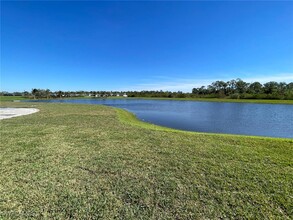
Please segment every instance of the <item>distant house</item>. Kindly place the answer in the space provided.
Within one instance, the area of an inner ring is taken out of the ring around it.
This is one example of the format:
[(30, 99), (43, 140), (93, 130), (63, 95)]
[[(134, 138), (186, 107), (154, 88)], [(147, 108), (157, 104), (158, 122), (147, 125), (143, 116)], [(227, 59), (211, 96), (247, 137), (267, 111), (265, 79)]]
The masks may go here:
[(121, 95), (118, 94), (115, 96), (119, 97)]
[(127, 97), (129, 96), (125, 93), (124, 92), (123, 97)]

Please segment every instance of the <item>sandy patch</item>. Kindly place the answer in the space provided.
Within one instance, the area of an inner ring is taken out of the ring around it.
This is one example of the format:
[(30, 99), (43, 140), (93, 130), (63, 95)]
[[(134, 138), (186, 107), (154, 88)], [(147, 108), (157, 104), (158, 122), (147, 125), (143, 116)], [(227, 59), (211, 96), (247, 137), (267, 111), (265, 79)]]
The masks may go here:
[(0, 120), (14, 117), (18, 117), (19, 116), (31, 114), (39, 111), (38, 109), (32, 108), (0, 108)]

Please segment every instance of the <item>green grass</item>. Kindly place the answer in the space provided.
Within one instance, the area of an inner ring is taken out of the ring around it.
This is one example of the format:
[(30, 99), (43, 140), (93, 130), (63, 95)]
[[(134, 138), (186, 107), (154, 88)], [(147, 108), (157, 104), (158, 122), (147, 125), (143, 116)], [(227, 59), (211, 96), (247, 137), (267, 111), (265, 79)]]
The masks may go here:
[(2, 107), (35, 107), (41, 109), (38, 113), (0, 121), (1, 131), (0, 160), (0, 219), (133, 219), (233, 219), (292, 219), (293, 213), (293, 139), (285, 139), (207, 134), (177, 131), (140, 122), (131, 114), (125, 111), (104, 106), (90, 105), (28, 103), (1, 102)]
[(8, 101), (21, 100), (27, 99), (21, 96), (0, 96), (0, 102)]
[[(165, 98), (145, 97), (129, 97), (127, 98), (119, 96), (121, 97), (112, 96), (114, 97), (106, 97), (109, 99), (147, 99), (168, 100), (189, 101), (198, 101), (219, 102), (232, 102), (249, 103), (253, 103), (272, 104), (293, 104), (293, 100), (279, 100), (259, 99), (236, 99), (206, 98)], [(21, 96), (0, 96), (0, 102), (20, 100), (29, 99)], [(104, 99), (102, 98), (95, 98), (93, 97), (86, 96), (82, 97), (73, 97), (67, 98), (69, 97), (61, 98), (61, 99)], [(60, 98), (56, 98), (56, 99), (60, 99)], [(45, 99), (47, 98), (42, 98)]]

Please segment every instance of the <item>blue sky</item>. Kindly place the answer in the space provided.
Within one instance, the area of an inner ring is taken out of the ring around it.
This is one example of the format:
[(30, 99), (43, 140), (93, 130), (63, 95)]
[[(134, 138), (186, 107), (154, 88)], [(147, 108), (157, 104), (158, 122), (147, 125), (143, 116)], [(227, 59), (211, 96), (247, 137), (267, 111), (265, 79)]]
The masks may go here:
[(39, 2), (1, 1), (1, 91), (29, 91), (33, 88), (39, 88), (55, 90), (155, 90), (185, 91), (190, 92), (193, 87), (208, 84), (216, 80), (227, 80), (240, 78), (249, 82), (255, 81), (266, 82), (271, 80), (293, 82), (293, 2), (249, 1), (220, 2), (216, 1), (176, 2), (131, 2), (63, 1)]

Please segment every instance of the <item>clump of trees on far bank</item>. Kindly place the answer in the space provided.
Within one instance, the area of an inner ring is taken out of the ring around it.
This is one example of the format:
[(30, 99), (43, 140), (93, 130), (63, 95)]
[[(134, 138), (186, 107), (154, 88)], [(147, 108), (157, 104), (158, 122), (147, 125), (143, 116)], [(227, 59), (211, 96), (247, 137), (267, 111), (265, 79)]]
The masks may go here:
[(33, 88), (30, 92), (26, 91), (22, 92), (6, 92), (4, 91), (0, 92), (0, 96), (21, 96), (26, 98), (37, 99), (41, 99), (60, 98), (64, 98), (85, 97), (103, 97), (103, 98), (111, 96), (122, 96), (127, 94), (125, 92), (121, 92), (115, 91), (117, 92), (107, 91), (64, 91), (60, 90), (56, 91), (52, 91), (48, 89), (39, 89)]
[(198, 88), (193, 88), (192, 93), (195, 97), (216, 98), (222, 98), (243, 99), (293, 99), (293, 82), (288, 83), (288, 84), (284, 82), (280, 82), (280, 83), (272, 81), (262, 84), (259, 82), (248, 83), (240, 79), (233, 80), (235, 79), (226, 82), (222, 81), (215, 81), (210, 85), (206, 86), (202, 86)]
[(214, 81), (211, 85), (198, 87), (199, 88), (193, 88), (191, 93), (186, 93), (179, 91), (175, 92), (167, 91), (96, 91), (55, 91), (53, 92), (48, 89), (32, 89), (31, 92), (26, 91), (22, 92), (15, 92), (11, 93), (5, 92), (0, 92), (0, 95), (9, 96), (21, 96), (36, 99), (63, 98), (86, 97), (84, 96), (93, 97), (106, 97), (117, 96), (140, 97), (165, 98), (219, 98), (242, 99), (280, 99), (293, 100), (293, 82), (288, 83), (282, 82), (278, 83), (273, 81), (262, 84), (259, 82), (248, 83), (240, 79), (233, 80), (235, 79), (226, 82), (222, 81)]

